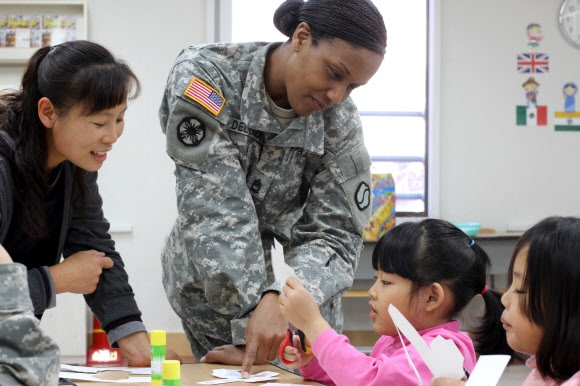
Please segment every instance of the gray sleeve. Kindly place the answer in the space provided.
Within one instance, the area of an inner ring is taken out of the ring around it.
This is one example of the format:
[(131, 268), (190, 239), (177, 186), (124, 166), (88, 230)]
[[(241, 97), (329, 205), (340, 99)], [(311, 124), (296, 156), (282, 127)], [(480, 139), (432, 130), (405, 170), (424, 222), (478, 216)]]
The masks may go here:
[(111, 346), (115, 348), (118, 347), (117, 341), (127, 336), (137, 332), (147, 332), (145, 325), (141, 322), (134, 321), (134, 322), (125, 323), (118, 327), (111, 329), (107, 334), (107, 336)]
[(0, 264), (0, 384), (4, 385), (17, 384), (57, 384), (60, 367), (60, 351), (56, 343), (39, 328), (38, 321), (32, 313), (32, 304), (29, 294), (26, 267), (20, 264)]

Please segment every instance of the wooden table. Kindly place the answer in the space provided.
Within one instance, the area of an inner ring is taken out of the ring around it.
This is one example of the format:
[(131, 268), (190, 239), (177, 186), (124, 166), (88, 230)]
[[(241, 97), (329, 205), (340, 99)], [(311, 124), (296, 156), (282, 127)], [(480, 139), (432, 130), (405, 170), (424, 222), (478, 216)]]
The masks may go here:
[[(220, 364), (208, 364), (201, 363), (197, 364), (181, 364), (181, 386), (198, 386), (196, 382), (217, 379), (216, 377), (212, 376), (212, 370), (222, 368), (234, 369), (239, 370), (242, 366), (231, 366)], [(268, 382), (279, 383), (286, 383), (308, 385), (323, 385), (316, 382), (305, 381), (302, 377), (270, 364), (264, 365), (254, 365), (252, 368), (252, 374), (267, 370), (277, 372), (280, 374), (276, 379)], [(117, 383), (113, 382), (109, 383), (84, 381), (72, 381), (79, 386), (99, 386), (128, 385), (145, 386), (150, 383)], [(225, 386), (234, 385), (262, 385), (265, 383), (254, 383), (235, 382), (223, 384)], [(113, 380), (118, 378), (110, 378)]]

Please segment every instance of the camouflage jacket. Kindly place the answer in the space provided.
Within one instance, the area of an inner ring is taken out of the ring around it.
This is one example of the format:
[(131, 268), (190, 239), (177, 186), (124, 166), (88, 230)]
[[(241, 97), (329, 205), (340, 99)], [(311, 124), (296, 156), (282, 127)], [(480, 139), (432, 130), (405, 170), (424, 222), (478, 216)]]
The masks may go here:
[[(265, 291), (280, 288), (275, 284), (271, 264), (271, 249), (275, 237), (283, 246), (285, 259), (318, 303), (323, 315), (336, 330), (342, 330), (341, 296), (351, 285), (362, 246), (362, 231), (370, 217), (370, 158), (364, 145), (360, 117), (351, 99), (306, 117), (298, 117), (286, 128), (282, 128), (273, 116), (266, 97), (263, 74), (267, 51), (274, 45), (263, 43), (219, 44), (190, 47), (182, 51), (170, 72), (160, 110), (161, 127), (166, 136), (167, 152), (175, 163), (178, 216), (163, 253), (164, 282), (169, 301), (181, 319), (208, 334), (238, 344), (245, 344), (245, 328), (249, 317)], [(202, 321), (194, 305), (205, 301), (212, 311)], [(226, 321), (221, 326), (217, 319)]]
[(60, 368), (60, 351), (56, 343), (38, 327), (39, 320), (34, 316), (29, 292), (26, 267), (21, 264), (13, 263), (11, 264), (0, 264), (0, 385), (57, 385)]

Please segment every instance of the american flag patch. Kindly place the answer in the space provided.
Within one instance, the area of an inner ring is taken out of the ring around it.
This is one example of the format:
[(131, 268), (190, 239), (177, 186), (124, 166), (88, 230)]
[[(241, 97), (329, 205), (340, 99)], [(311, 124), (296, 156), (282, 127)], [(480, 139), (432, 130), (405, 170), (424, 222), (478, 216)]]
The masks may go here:
[(549, 55), (542, 53), (523, 53), (517, 55), (517, 68), (519, 73), (548, 73), (549, 69)]
[(209, 85), (196, 77), (190, 83), (184, 93), (185, 96), (199, 103), (215, 116), (219, 115), (225, 103), (225, 98)]

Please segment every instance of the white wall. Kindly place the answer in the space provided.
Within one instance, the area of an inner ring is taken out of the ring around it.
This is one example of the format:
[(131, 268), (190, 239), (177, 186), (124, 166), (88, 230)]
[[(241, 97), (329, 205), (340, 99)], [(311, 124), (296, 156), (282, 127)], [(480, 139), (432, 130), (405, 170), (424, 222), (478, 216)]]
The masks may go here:
[[(562, 1), (498, 0), (445, 0), (441, 3), (440, 83), (440, 217), (456, 221), (479, 221), (484, 225), (504, 232), (508, 226), (525, 227), (548, 215), (580, 215), (580, 179), (577, 167), (580, 163), (580, 132), (554, 132), (552, 112), (563, 109), (562, 86), (570, 80), (580, 85), (580, 50), (569, 45), (560, 34), (557, 23), (557, 14)], [(530, 75), (516, 73), (516, 54), (527, 52), (526, 25), (535, 21), (542, 26), (544, 34), (539, 51), (550, 54), (550, 74), (533, 75), (540, 84), (538, 98), (539, 104), (548, 106), (548, 126), (533, 127), (515, 126), (515, 105), (525, 105), (524, 91), (521, 85)], [(576, 110), (580, 110), (580, 98), (577, 94)]]
[(171, 66), (181, 49), (189, 45), (206, 42), (206, 0), (88, 0), (88, 12), (89, 38), (104, 45), (130, 64), (142, 83), (142, 95), (130, 105), (126, 115), (126, 129), (100, 172), (99, 183), (104, 203), (105, 214), (113, 226), (132, 225), (132, 233), (113, 234), (117, 247), (123, 258), (147, 329), (164, 329), (171, 333), (182, 331), (180, 322), (168, 304), (161, 281), (160, 251), (176, 217), (173, 164), (165, 152), (165, 137), (161, 131), (158, 118), (158, 111), (167, 75)]

